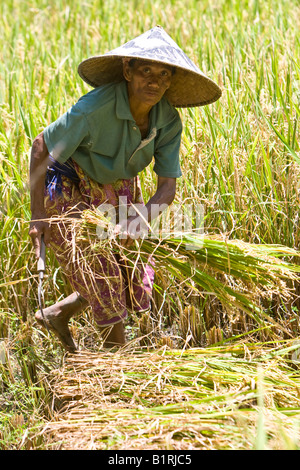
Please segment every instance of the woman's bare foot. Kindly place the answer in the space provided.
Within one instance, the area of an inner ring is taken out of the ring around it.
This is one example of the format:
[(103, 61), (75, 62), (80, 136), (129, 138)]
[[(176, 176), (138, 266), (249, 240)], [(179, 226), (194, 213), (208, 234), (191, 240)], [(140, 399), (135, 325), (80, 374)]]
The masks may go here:
[(71, 335), (68, 325), (70, 318), (88, 306), (88, 304), (86, 300), (81, 297), (76, 291), (73, 294), (52, 306), (43, 309), (44, 318), (40, 310), (36, 312), (35, 317), (39, 324), (44, 327), (44, 320), (48, 328), (56, 335), (68, 352), (73, 352), (77, 350), (77, 347)]
[(117, 346), (118, 347), (125, 345), (125, 334), (124, 325), (122, 321), (113, 325), (105, 327), (98, 327), (100, 331), (102, 337), (104, 341), (103, 346), (105, 348), (113, 348)]

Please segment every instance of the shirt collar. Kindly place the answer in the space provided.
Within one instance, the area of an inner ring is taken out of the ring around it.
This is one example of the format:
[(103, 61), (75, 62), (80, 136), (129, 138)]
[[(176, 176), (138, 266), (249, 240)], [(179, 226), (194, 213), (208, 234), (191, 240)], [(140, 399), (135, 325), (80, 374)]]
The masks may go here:
[[(150, 118), (151, 128), (156, 127), (157, 130), (162, 128), (169, 124), (174, 118), (176, 110), (168, 103), (167, 99), (163, 97), (162, 100), (153, 107), (150, 114)], [(127, 120), (134, 121), (133, 117), (130, 110), (129, 103), (126, 80), (124, 80), (116, 85), (116, 114), (118, 119), (122, 119)]]

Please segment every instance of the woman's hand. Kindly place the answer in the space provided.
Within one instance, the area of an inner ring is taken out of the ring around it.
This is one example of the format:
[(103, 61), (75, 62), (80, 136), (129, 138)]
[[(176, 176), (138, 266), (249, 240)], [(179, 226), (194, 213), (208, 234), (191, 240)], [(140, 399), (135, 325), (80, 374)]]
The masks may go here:
[(145, 234), (145, 230), (142, 230), (144, 224), (141, 220), (140, 216), (133, 216), (125, 219), (118, 224), (116, 226), (113, 233), (113, 237), (118, 237), (118, 240), (121, 245), (129, 249), (133, 244), (135, 240), (141, 238)]
[(113, 235), (114, 237), (118, 236), (120, 241), (118, 242), (124, 247), (128, 248), (133, 245), (134, 240), (145, 237), (149, 231), (149, 224), (165, 210), (172, 202), (175, 196), (176, 188), (176, 179), (174, 178), (162, 177), (158, 176), (158, 181), (156, 193), (152, 197), (144, 207), (140, 207), (136, 212), (140, 215), (131, 216), (117, 224), (114, 230)]
[(41, 214), (37, 217), (32, 216), (32, 219), (30, 223), (29, 234), (32, 240), (35, 251), (36, 258), (38, 259), (40, 255), (41, 245), (41, 239), (44, 235), (44, 242), (47, 247), (50, 241), (51, 230), (49, 222), (47, 222), (47, 214)]

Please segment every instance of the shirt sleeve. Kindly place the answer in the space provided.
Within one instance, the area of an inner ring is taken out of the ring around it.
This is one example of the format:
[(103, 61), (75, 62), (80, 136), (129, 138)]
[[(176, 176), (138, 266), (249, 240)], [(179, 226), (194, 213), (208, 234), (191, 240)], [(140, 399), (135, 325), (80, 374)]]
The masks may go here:
[(54, 122), (44, 129), (43, 136), (49, 152), (55, 160), (63, 164), (76, 150), (88, 135), (89, 131), (87, 120), (85, 114), (81, 111), (79, 102), (72, 107), (64, 114)]
[(174, 178), (179, 178), (182, 174), (180, 166), (179, 155), (181, 142), (182, 124), (179, 115), (176, 121), (164, 128), (162, 134), (158, 137), (155, 148), (154, 157), (155, 164), (154, 165), (153, 170), (158, 176)]

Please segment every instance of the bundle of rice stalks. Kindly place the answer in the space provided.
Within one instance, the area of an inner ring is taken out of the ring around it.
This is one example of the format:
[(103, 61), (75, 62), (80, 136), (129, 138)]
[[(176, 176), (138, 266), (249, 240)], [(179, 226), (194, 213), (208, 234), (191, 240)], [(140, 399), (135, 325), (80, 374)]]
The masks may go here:
[(130, 345), (116, 353), (98, 353), (84, 352), (67, 356), (63, 367), (52, 372), (49, 383), (58, 414), (43, 430), (48, 448), (75, 449), (241, 449), (266, 448), (273, 449), (286, 448), (295, 449), (300, 443), (299, 425), (300, 421), (300, 381), (296, 366), (288, 357), (300, 346), (287, 342), (279, 346), (272, 344), (237, 344), (219, 347), (190, 349), (186, 351), (162, 349), (152, 352), (145, 352), (141, 349), (135, 349)]
[[(261, 325), (266, 321), (274, 324), (274, 320), (264, 311), (260, 304), (262, 298), (270, 299), (272, 295), (279, 295), (283, 300), (287, 300), (292, 292), (293, 283), (299, 280), (300, 265), (294, 264), (291, 260), (299, 256), (299, 251), (284, 246), (251, 244), (238, 240), (222, 239), (218, 237), (193, 233), (182, 233), (172, 236), (158, 238), (152, 235), (136, 240), (133, 248), (127, 249), (119, 243), (117, 238), (111, 236), (114, 226), (100, 211), (83, 211), (82, 219), (73, 219), (71, 223), (73, 228), (73, 247), (79, 245), (78, 241), (83, 240), (88, 243), (94, 253), (105, 253), (109, 250), (113, 253), (118, 253), (120, 257), (134, 268), (138, 261), (146, 264), (151, 258), (158, 276), (162, 272), (167, 273), (183, 284), (204, 295), (215, 295), (225, 307), (237, 308), (245, 312)], [(101, 234), (106, 233), (107, 237), (100, 239), (97, 234), (101, 226)]]

